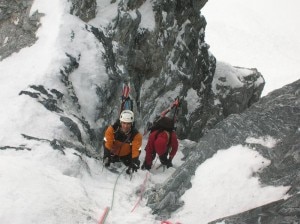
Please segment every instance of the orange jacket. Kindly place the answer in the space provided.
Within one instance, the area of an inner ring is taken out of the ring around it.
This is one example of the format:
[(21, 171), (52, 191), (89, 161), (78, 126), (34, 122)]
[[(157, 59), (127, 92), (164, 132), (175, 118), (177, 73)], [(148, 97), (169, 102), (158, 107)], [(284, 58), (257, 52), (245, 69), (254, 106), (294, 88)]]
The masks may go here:
[(112, 153), (119, 156), (124, 156), (128, 155), (132, 152), (132, 158), (136, 158), (139, 157), (141, 147), (142, 143), (142, 135), (138, 132), (136, 133), (133, 138), (130, 147), (130, 141), (131, 137), (130, 135), (134, 134), (132, 131), (127, 135), (126, 135), (119, 130), (115, 131), (113, 127), (109, 126), (105, 132), (105, 147)]

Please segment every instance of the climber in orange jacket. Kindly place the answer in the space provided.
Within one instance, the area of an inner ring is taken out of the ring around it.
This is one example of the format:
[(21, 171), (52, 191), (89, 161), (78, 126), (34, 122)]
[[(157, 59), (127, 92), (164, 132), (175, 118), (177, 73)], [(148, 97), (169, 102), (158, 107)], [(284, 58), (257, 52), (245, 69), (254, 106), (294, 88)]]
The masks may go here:
[(142, 135), (138, 131), (133, 125), (134, 119), (134, 113), (129, 110), (123, 110), (120, 115), (120, 118), (112, 125), (107, 128), (105, 132), (104, 143), (104, 158), (103, 158), (106, 167), (110, 166), (110, 163), (119, 162), (123, 162), (125, 166), (127, 166), (133, 170), (131, 171), (136, 171), (139, 169), (140, 163), (139, 157), (142, 143)]

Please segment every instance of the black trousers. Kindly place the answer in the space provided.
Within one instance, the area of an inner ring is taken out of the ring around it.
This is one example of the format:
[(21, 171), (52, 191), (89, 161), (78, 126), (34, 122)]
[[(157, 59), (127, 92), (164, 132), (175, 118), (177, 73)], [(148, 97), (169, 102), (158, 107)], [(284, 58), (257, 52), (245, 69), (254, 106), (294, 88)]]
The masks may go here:
[[(162, 164), (166, 164), (168, 161), (168, 157), (167, 159), (168, 155), (168, 152), (165, 152), (163, 155), (159, 156), (159, 159)], [(156, 156), (156, 152), (154, 151), (152, 154), (152, 162), (154, 160)]]
[(160, 162), (163, 164), (167, 164), (168, 160), (167, 155), (168, 157), (168, 152), (164, 153), (163, 155), (159, 156)]

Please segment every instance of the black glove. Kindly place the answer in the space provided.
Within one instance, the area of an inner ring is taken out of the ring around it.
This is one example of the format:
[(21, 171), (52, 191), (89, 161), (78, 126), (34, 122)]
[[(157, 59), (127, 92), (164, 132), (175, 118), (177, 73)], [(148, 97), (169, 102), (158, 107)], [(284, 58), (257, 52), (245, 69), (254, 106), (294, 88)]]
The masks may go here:
[(111, 162), (111, 156), (112, 156), (110, 152), (107, 148), (104, 147), (103, 164), (104, 162), (105, 167), (109, 167)]
[(131, 163), (126, 171), (127, 174), (129, 174), (133, 172), (137, 172), (137, 171), (140, 167), (140, 160), (137, 158), (133, 158), (131, 162)]
[(167, 161), (167, 165), (166, 163), (167, 168), (172, 167), (173, 167), (172, 160), (170, 157)]
[(143, 164), (141, 167), (142, 170), (146, 170), (144, 169), (149, 170), (151, 169), (151, 167), (149, 164), (148, 166), (145, 160)]
[(137, 172), (137, 171), (140, 167), (140, 160), (137, 158), (133, 158), (132, 160), (131, 167), (133, 171)]
[(103, 160), (105, 167), (109, 167), (111, 163), (120, 162), (120, 157), (116, 155), (112, 154), (110, 154), (103, 158)]
[(159, 157), (161, 164), (167, 166), (167, 165), (169, 162), (167, 158), (167, 155), (163, 154), (165, 155), (163, 155)]
[(107, 156), (103, 157), (103, 162), (105, 166), (105, 167), (109, 167), (111, 162), (111, 156)]

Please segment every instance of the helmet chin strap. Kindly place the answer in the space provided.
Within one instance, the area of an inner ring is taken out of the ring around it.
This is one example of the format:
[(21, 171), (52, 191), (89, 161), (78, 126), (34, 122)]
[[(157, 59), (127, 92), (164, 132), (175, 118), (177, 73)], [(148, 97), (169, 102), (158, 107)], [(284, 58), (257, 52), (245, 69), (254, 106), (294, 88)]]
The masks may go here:
[(127, 132), (123, 132), (127, 135), (130, 133), (131, 129)]
[(131, 126), (127, 132), (126, 132), (122, 129), (124, 128), (121, 128), (122, 132), (126, 135), (130, 133), (131, 129)]

